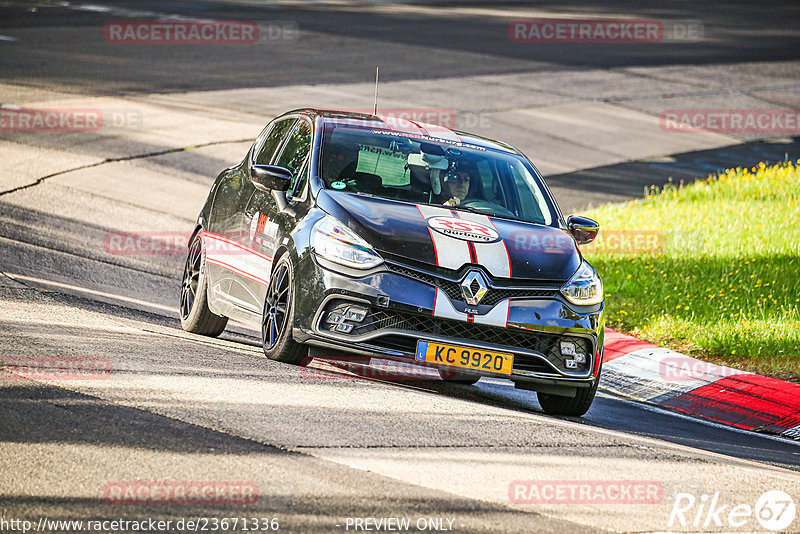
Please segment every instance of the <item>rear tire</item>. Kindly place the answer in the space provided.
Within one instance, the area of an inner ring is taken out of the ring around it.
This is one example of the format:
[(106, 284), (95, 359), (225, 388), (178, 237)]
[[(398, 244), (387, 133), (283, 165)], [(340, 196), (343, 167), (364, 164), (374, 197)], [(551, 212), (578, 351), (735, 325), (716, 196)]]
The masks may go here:
[(179, 313), (182, 328), (186, 331), (198, 334), (215, 337), (223, 333), (229, 318), (216, 315), (207, 306), (207, 280), (205, 264), (205, 251), (203, 246), (202, 231), (198, 231), (191, 239), (183, 276), (180, 295)]
[(475, 375), (462, 372), (453, 369), (443, 368), (438, 368), (439, 375), (444, 380), (453, 383), (465, 385), (472, 385), (476, 383), (480, 380), (480, 376)]
[(575, 397), (569, 397), (538, 392), (537, 395), (539, 403), (544, 412), (550, 415), (573, 416), (577, 417), (585, 414), (589, 409), (592, 404), (599, 384), (600, 374), (598, 370), (598, 375), (592, 387), (577, 389)]
[(291, 332), (294, 321), (294, 284), (292, 263), (289, 254), (284, 254), (275, 264), (270, 279), (262, 315), (262, 345), (267, 358), (285, 363), (301, 365), (308, 359), (308, 348), (294, 340)]

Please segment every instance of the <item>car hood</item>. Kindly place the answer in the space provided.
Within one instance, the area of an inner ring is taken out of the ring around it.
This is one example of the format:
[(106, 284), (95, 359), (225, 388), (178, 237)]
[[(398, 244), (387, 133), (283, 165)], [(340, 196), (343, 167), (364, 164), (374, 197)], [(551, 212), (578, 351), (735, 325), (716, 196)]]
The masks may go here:
[(460, 210), (451, 210), (445, 207), (390, 200), (366, 195), (321, 190), (316, 203), (321, 209), (347, 225), (374, 247), (379, 253), (401, 262), (406, 259), (434, 267), (457, 270), (467, 264), (479, 264), (494, 277), (554, 281), (567, 281), (577, 269), (581, 261), (579, 250), (572, 236), (565, 230), (546, 226), (477, 214)]

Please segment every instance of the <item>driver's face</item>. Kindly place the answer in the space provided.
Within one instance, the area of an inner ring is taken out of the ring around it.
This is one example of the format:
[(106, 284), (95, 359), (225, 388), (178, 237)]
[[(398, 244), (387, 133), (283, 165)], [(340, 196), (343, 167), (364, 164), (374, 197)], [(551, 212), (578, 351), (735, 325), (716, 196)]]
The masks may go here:
[(470, 175), (465, 172), (459, 172), (457, 175), (457, 180), (449, 180), (446, 182), (451, 195), (462, 200), (466, 197), (469, 190), (470, 180)]

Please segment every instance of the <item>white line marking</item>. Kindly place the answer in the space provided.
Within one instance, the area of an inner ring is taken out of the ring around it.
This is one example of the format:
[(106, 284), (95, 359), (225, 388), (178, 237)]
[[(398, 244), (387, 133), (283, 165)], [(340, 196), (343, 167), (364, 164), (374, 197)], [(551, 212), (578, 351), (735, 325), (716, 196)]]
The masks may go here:
[(114, 299), (124, 302), (153, 308), (167, 312), (171, 315), (176, 315), (178, 312), (177, 307), (170, 307), (133, 298), (106, 292), (54, 281), (11, 273), (6, 273), (11, 279), (24, 281), (36, 284), (47, 285), (79, 292), (91, 295)]

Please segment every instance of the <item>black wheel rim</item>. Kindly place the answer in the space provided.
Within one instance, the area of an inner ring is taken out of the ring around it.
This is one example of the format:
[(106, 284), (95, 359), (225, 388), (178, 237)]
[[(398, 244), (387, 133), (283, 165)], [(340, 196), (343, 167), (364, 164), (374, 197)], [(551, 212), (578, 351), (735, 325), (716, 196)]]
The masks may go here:
[(291, 277), (288, 265), (282, 262), (273, 275), (268, 288), (262, 321), (262, 335), (264, 348), (268, 350), (274, 348), (284, 331), (286, 326), (290, 295)]
[(195, 237), (190, 245), (182, 282), (180, 305), (181, 319), (186, 320), (189, 316), (196, 299), (199, 282), (202, 258), (201, 249), (201, 242), (199, 237)]

